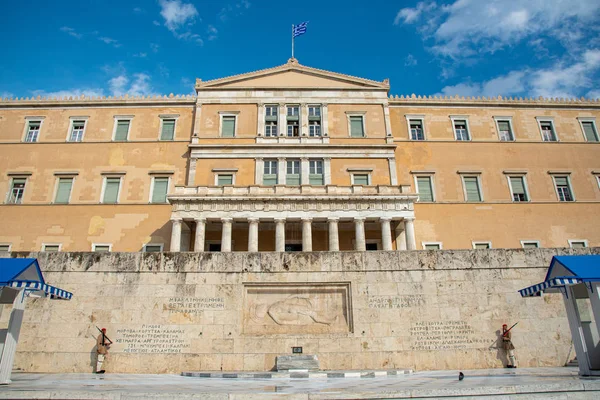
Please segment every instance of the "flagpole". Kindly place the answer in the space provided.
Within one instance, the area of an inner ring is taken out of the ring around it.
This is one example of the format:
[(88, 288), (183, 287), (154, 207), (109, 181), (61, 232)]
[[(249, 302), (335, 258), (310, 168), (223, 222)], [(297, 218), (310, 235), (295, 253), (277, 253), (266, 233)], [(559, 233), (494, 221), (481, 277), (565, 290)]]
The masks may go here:
[(294, 57), (294, 24), (292, 24), (292, 60)]

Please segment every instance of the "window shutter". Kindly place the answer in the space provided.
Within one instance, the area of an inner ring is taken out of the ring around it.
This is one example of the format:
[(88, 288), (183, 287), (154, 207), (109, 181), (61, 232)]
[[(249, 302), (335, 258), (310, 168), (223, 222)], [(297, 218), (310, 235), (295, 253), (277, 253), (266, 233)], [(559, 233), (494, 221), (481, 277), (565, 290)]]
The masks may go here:
[(433, 202), (433, 196), (431, 182), (431, 177), (417, 177), (417, 181), (419, 196), (419, 201), (423, 202)]
[(68, 204), (73, 182), (73, 178), (60, 178), (59, 181), (55, 201), (55, 203), (60, 204)]
[(465, 188), (467, 196), (467, 201), (472, 202), (480, 202), (481, 198), (478, 183), (477, 177), (465, 177), (464, 180)]
[(514, 194), (525, 194), (525, 190), (522, 177), (512, 177), (510, 178), (512, 190)]
[(354, 185), (368, 185), (368, 174), (354, 174), (353, 177)]
[(584, 131), (585, 136), (587, 141), (590, 142), (595, 142), (599, 141), (594, 128), (594, 124), (591, 122), (582, 122), (582, 124)]
[(45, 245), (43, 251), (48, 252), (58, 252), (59, 250), (59, 245)]
[(233, 183), (233, 175), (229, 174), (221, 174), (223, 175), (218, 175), (218, 177), (217, 182), (219, 186), (230, 185), (234, 184)]
[(351, 137), (364, 137), (363, 124), (363, 120), (361, 116), (351, 116), (350, 119)]
[(440, 245), (438, 244), (426, 244), (425, 246), (425, 250), (438, 250), (440, 249)]
[(538, 248), (538, 244), (534, 242), (531, 242), (527, 243), (523, 243), (523, 248), (526, 249), (534, 248)]
[(498, 127), (500, 131), (506, 131), (510, 132), (510, 126), (508, 121), (498, 121)]
[(475, 245), (475, 249), (490, 249), (489, 244), (485, 243), (476, 243)]
[(161, 136), (161, 140), (173, 140), (174, 138), (175, 126), (175, 119), (164, 119), (163, 122)]
[(145, 252), (161, 252), (161, 246), (159, 245), (146, 245), (145, 248)]
[(166, 178), (154, 178), (153, 192), (151, 202), (154, 203), (166, 203), (167, 201), (168, 183), (169, 179), (165, 177)]
[(310, 174), (309, 179), (309, 183), (312, 185), (323, 185), (324, 183), (324, 178), (322, 174)]
[(557, 186), (567, 186), (568, 184), (568, 182), (567, 177), (555, 177), (555, 181)]
[(277, 184), (277, 174), (264, 174), (263, 177), (263, 185), (268, 186), (272, 186)]
[(236, 117), (234, 116), (223, 116), (222, 119), (222, 129), (221, 136), (224, 137), (234, 137), (235, 133), (235, 121)]
[(103, 203), (118, 203), (118, 195), (120, 182), (120, 178), (107, 178), (106, 181)]
[[(129, 130), (130, 122), (129, 120), (118, 120), (117, 122), (117, 126), (115, 134), (115, 141), (126, 141), (128, 138), (128, 134)], [(163, 126), (163, 131), (164, 129), (164, 124)]]

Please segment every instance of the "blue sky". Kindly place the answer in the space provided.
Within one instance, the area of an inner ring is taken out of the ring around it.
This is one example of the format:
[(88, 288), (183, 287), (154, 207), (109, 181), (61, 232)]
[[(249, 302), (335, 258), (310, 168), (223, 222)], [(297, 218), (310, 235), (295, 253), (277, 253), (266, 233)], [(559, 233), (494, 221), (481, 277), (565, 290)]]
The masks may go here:
[(0, 17), (2, 57), (0, 61), (0, 96), (97, 95), (192, 93), (195, 78), (212, 79), (284, 64), (290, 56), (290, 32), (292, 24), (310, 20), (307, 33), (296, 39), (296, 57), (304, 65), (377, 80), (390, 78), (392, 94), (503, 96), (600, 97), (600, 0), (448, 0), (444, 1), (332, 0), (275, 1), (271, 0), (136, 0), (66, 0), (48, 1), (21, 0), (4, 3)]

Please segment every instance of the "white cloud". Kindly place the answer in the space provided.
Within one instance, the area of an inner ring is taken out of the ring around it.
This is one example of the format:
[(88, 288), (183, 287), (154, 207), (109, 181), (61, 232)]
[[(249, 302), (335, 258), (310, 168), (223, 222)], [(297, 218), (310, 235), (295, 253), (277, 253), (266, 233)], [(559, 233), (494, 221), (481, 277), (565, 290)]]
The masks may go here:
[(128, 93), (135, 96), (142, 95), (148, 95), (152, 93), (152, 89), (150, 85), (150, 76), (146, 74), (142, 73), (138, 73), (133, 75), (134, 79)]
[(0, 97), (1, 99), (8, 98), (13, 98), (13, 93), (6, 91), (2, 91), (4, 92), (0, 92)]
[(502, 48), (513, 45), (525, 39), (534, 39), (544, 34), (556, 38), (569, 48), (573, 48), (575, 43), (583, 39), (586, 33), (595, 28), (600, 18), (600, 0), (455, 0), (452, 4), (438, 7), (433, 3), (420, 2), (415, 8), (403, 8), (397, 14), (394, 23), (417, 24), (425, 38), (433, 40), (432, 50), (437, 54), (457, 59), (466, 57), (479, 53), (492, 53)]
[(136, 7), (132, 10), (136, 13), (142, 13), (144, 10), (143, 9), (139, 7)]
[(147, 57), (147, 53), (143, 52), (141, 52), (133, 54), (134, 57), (141, 58), (145, 58)]
[(250, 8), (251, 4), (248, 0), (243, 0), (234, 4), (230, 4), (222, 8), (218, 15), (219, 19), (223, 22), (225, 22), (230, 19), (231, 16), (236, 17), (242, 15), (244, 11)]
[(586, 51), (578, 57), (579, 61), (574, 61), (570, 58), (566, 58), (556, 63), (552, 67), (538, 69), (528, 68), (512, 71), (507, 74), (482, 82), (464, 82), (454, 85), (444, 87), (438, 95), (481, 96), (493, 97), (500, 95), (504, 96), (563, 97), (567, 98), (584, 96), (596, 98), (600, 96), (600, 89), (595, 76), (600, 70), (600, 48)]
[(412, 67), (417, 65), (417, 59), (411, 54), (409, 54), (405, 57), (404, 62), (404, 66)]
[(159, 0), (159, 4), (161, 7), (161, 15), (165, 21), (165, 25), (170, 31), (175, 32), (180, 28), (186, 24), (193, 24), (198, 14), (198, 12), (194, 5), (190, 3), (182, 3), (181, 0)]
[(124, 75), (120, 75), (110, 79), (108, 83), (110, 91), (114, 96), (120, 96), (124, 94), (125, 94), (126, 88), (127, 83), (128, 85), (129, 79)]
[(132, 79), (128, 78), (126, 74), (119, 75), (112, 78), (108, 82), (109, 90), (113, 96), (120, 96), (127, 94), (134, 96), (154, 94), (150, 83), (151, 77), (144, 73), (136, 73), (132, 75)]
[(85, 89), (71, 89), (55, 91), (47, 92), (43, 90), (35, 90), (31, 91), (34, 97), (40, 96), (45, 97), (51, 98), (55, 97), (59, 98), (68, 97), (79, 97), (83, 96), (88, 97), (95, 97), (104, 95), (104, 90), (101, 88), (87, 88)]
[(60, 28), (60, 31), (64, 32), (68, 34), (73, 37), (78, 38), (76, 39), (81, 39), (83, 35), (76, 32), (75, 29), (65, 26), (64, 26)]
[(150, 43), (150, 47), (152, 51), (152, 52), (157, 53), (159, 50), (160, 46), (158, 44), (154, 43)]
[(400, 10), (397, 14), (394, 20), (394, 25), (398, 25), (402, 22), (408, 24), (410, 24), (417, 21), (423, 13), (428, 12), (437, 8), (437, 4), (434, 2), (419, 2), (415, 8), (404, 8)]
[(107, 44), (112, 45), (116, 48), (123, 46), (118, 42), (118, 40), (103, 36), (98, 38), (99, 40)]
[(209, 34), (208, 40), (211, 41), (216, 39), (217, 37), (218, 30), (212, 25), (209, 25), (207, 29), (207, 33)]

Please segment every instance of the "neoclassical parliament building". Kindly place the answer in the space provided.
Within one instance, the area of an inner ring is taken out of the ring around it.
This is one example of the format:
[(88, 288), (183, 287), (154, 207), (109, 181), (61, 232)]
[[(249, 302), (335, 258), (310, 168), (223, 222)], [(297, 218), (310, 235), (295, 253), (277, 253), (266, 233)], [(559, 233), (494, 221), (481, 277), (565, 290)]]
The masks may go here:
[(137, 252), (175, 251), (212, 252), (413, 250), (600, 246), (600, 147), (597, 120), (600, 116), (600, 100), (488, 97), (391, 96), (389, 81), (376, 81), (308, 67), (291, 58), (285, 65), (210, 81), (196, 80), (195, 95), (0, 99), (0, 215), (0, 251)]

